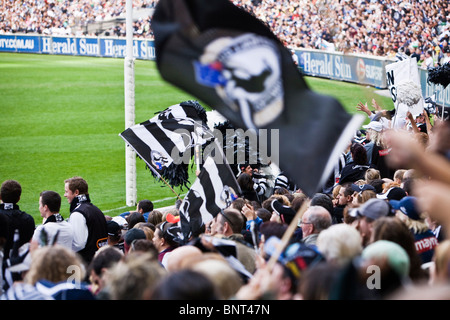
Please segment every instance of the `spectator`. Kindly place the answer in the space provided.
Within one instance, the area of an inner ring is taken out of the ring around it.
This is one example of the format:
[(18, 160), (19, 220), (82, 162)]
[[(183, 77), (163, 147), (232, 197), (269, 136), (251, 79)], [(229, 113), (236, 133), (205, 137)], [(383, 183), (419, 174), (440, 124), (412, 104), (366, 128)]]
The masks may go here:
[[(31, 254), (31, 263), (30, 268), (25, 277), (25, 282), (36, 287), (38, 291), (57, 300), (93, 300), (94, 297), (84, 281), (85, 275), (84, 262), (78, 254), (67, 248), (58, 244), (51, 246), (47, 246), (34, 250)], [(64, 286), (58, 286), (63, 282)]]
[[(133, 228), (135, 228), (143, 230), (146, 236), (147, 240), (152, 241), (152, 240), (154, 236), (154, 232), (150, 226), (146, 223), (144, 222), (140, 222), (136, 224), (135, 224)], [(156, 231), (156, 226), (155, 229)]]
[(333, 211), (333, 222), (334, 224), (343, 222), (344, 214), (344, 210), (347, 206), (351, 204), (353, 200), (353, 194), (354, 192), (351, 187), (351, 183), (347, 183), (343, 185), (342, 185), (340, 189), (336, 200), (337, 200)]
[[(140, 200), (137, 205), (136, 210), (135, 212), (139, 213), (144, 217), (144, 221), (147, 222), (148, 221), (148, 217), (151, 211), (153, 211), (154, 205), (153, 207), (153, 203), (149, 200), (145, 199), (144, 200)], [(129, 217), (133, 212), (128, 211), (121, 214), (119, 215), (122, 217), (128, 219), (127, 217)]]
[(433, 258), (433, 264), (430, 271), (430, 284), (435, 285), (441, 283), (448, 285), (450, 281), (450, 272), (449, 268), (450, 262), (450, 240), (445, 240), (436, 247)]
[(388, 201), (393, 200), (400, 200), (408, 195), (406, 193), (401, 187), (395, 186), (391, 187), (390, 188), (388, 184), (387, 189), (388, 187), (387, 191), (383, 194), (377, 196), (377, 198), (382, 199), (387, 199)]
[(377, 196), (374, 187), (368, 184), (359, 185), (353, 184), (352, 183), (351, 187), (354, 192), (352, 196), (353, 200), (352, 202), (353, 206), (357, 207), (366, 202), (370, 199), (378, 197)]
[(405, 286), (409, 279), (409, 274), (410, 264), (409, 257), (405, 250), (398, 244), (394, 242), (386, 240), (378, 240), (368, 245), (363, 251), (361, 256), (362, 260), (362, 270), (367, 270), (367, 266), (377, 266), (380, 270), (380, 276), (377, 293), (377, 297), (382, 299), (399, 290)]
[(402, 184), (404, 179), (403, 180), (404, 175), (407, 170), (405, 169), (397, 169), (394, 174), (393, 179), (396, 184), (401, 187)]
[(258, 201), (258, 197), (254, 188), (254, 183), (251, 175), (250, 175), (246, 173), (241, 173), (237, 179), (237, 181), (241, 189), (242, 193), (242, 197), (250, 201)]
[(328, 263), (334, 264), (340, 267), (344, 266), (362, 253), (362, 241), (361, 236), (356, 229), (346, 224), (335, 224), (320, 233), (317, 239), (317, 248), (324, 256)]
[[(291, 300), (297, 297), (297, 290), (302, 283), (304, 273), (308, 270), (317, 266), (324, 261), (324, 257), (315, 248), (305, 244), (296, 242), (288, 246), (283, 252), (278, 260), (271, 271), (266, 265), (258, 269), (251, 280), (245, 285), (240, 288), (235, 297), (238, 299), (262, 299)], [(265, 248), (266, 253), (270, 251)]]
[(88, 269), (89, 281), (91, 285), (90, 289), (97, 299), (108, 299), (108, 294), (105, 290), (105, 278), (107, 271), (111, 268), (122, 259), (124, 255), (122, 251), (112, 246), (104, 246), (97, 251)]
[(383, 179), (374, 179), (367, 183), (372, 186), (373, 186), (375, 190), (374, 190), (377, 195), (381, 196), (383, 195), (384, 183), (385, 183)]
[(143, 230), (135, 228), (132, 228), (125, 233), (124, 238), (124, 254), (128, 254), (132, 245), (134, 241), (141, 239), (147, 239), (145, 232)]
[(264, 208), (258, 208), (256, 211), (256, 215), (263, 221), (261, 222), (266, 222), (270, 220), (271, 216), (271, 212)]
[(392, 179), (395, 170), (388, 166), (386, 162), (386, 158), (391, 150), (387, 144), (384, 138), (384, 131), (385, 131), (381, 122), (375, 121), (371, 121), (368, 126), (364, 126), (370, 133), (371, 141), (373, 141), (372, 157), (369, 159), (369, 163), (375, 167), (380, 173), (380, 178), (387, 178)]
[(147, 222), (151, 223), (155, 226), (162, 222), (163, 221), (162, 219), (163, 215), (160, 211), (156, 210), (153, 210), (149, 215), (147, 221)]
[(201, 250), (197, 247), (192, 245), (183, 245), (178, 247), (173, 250), (171, 255), (168, 257), (166, 269), (170, 272), (175, 272), (190, 266), (186, 263), (191, 263), (191, 260), (195, 260), (196, 258), (200, 258), (203, 254)]
[(337, 264), (323, 262), (325, 263), (319, 263), (313, 268), (307, 269), (304, 274), (301, 282), (298, 289), (299, 298), (303, 300), (328, 300), (332, 286), (338, 279), (341, 267)]
[(434, 67), (435, 67), (435, 63), (432, 55), (433, 55), (432, 51), (431, 50), (427, 50), (425, 54), (425, 58), (424, 65), (426, 69), (428, 69)]
[(153, 211), (154, 206), (152, 202), (150, 200), (146, 199), (142, 200), (140, 200), (137, 205), (137, 211), (142, 214), (145, 220), (145, 222), (148, 222), (148, 218), (149, 214)]
[(167, 275), (166, 271), (154, 257), (150, 254), (135, 253), (131, 253), (122, 260), (112, 267), (106, 280), (105, 287), (109, 294), (110, 300), (146, 300), (150, 299), (154, 289), (158, 283), (164, 279)]
[(55, 242), (72, 250), (73, 236), (73, 231), (72, 226), (60, 215), (61, 197), (57, 192), (51, 191), (44, 191), (40, 193), (39, 204), (39, 209), (41, 216), (43, 219), (43, 224), (37, 227), (35, 230), (32, 240), (38, 243), (42, 246), (54, 244), (54, 240)]
[(118, 223), (112, 220), (107, 222), (108, 241), (108, 245), (111, 246), (115, 247), (121, 251), (123, 254), (125, 251), (124, 244), (124, 240), (122, 234), (122, 229)]
[[(2, 214), (0, 214), (0, 268), (1, 266), (0, 271), (2, 271), (3, 267), (4, 246), (7, 240), (8, 234), (8, 224), (6, 216)], [(3, 292), (3, 287), (4, 283), (3, 276), (3, 272), (0, 272), (0, 297)]]
[(276, 221), (285, 224), (290, 224), (294, 218), (296, 214), (296, 212), (289, 206), (282, 204), (280, 200), (278, 199), (273, 199), (271, 205), (273, 210), (272, 211), (272, 216), (276, 215), (278, 217), (275, 219), (269, 219), (272, 221)]
[(352, 157), (352, 161), (345, 165), (340, 174), (339, 184), (344, 184), (348, 182), (353, 183), (358, 180), (365, 178), (365, 174), (369, 167), (366, 149), (361, 144), (357, 143), (353, 143), (350, 149), (351, 155)]
[(351, 217), (357, 218), (356, 223), (356, 228), (359, 232), (362, 239), (362, 244), (365, 248), (370, 242), (373, 230), (373, 223), (378, 219), (382, 217), (391, 215), (391, 209), (389, 205), (385, 200), (379, 199), (370, 199), (359, 207), (352, 209), (349, 213)]
[(176, 241), (177, 233), (179, 232), (179, 228), (175, 225), (166, 221), (164, 221), (156, 226), (156, 229), (154, 233), (153, 242), (159, 253), (158, 256), (158, 260), (162, 263), (164, 267), (167, 267), (167, 260), (168, 256), (172, 250), (179, 246), (178, 242)]
[[(364, 178), (368, 184), (375, 180), (381, 179), (380, 171), (374, 168), (369, 168), (366, 172)], [(377, 193), (379, 193), (378, 191)]]
[(261, 224), (260, 229), (260, 243), (259, 247), (261, 256), (265, 257), (264, 251), (263, 250), (265, 241), (271, 237), (274, 236), (280, 239), (282, 238), (288, 227), (286, 224), (281, 224), (277, 222), (273, 221), (269, 221)]
[(91, 202), (88, 190), (88, 184), (82, 177), (72, 177), (64, 181), (65, 185), (65, 191), (64, 195), (67, 199), (70, 206), (70, 212), (69, 223), (73, 226), (74, 235), (72, 248), (82, 256), (87, 266), (92, 259), (95, 253), (101, 246), (106, 245), (108, 236), (105, 216), (102, 211)]
[(333, 203), (331, 197), (326, 194), (320, 193), (316, 193), (312, 198), (310, 202), (310, 206), (320, 206), (325, 208), (330, 214), (332, 216), (334, 212), (334, 208)]
[(212, 259), (206, 259), (196, 263), (192, 266), (192, 270), (200, 273), (206, 276), (212, 281), (215, 286), (217, 295), (219, 299), (226, 300), (230, 299), (236, 294), (243, 284), (242, 280), (238, 273), (228, 264), (226, 260)]
[[(7, 262), (10, 257), (10, 252), (13, 247), (15, 231), (17, 230), (19, 238), (16, 246), (21, 247), (32, 239), (35, 228), (35, 222), (32, 216), (25, 212), (20, 210), (18, 205), (22, 192), (22, 188), (19, 182), (14, 180), (7, 180), (2, 183), (0, 190), (0, 198), (1, 202), (0, 207), (0, 215), (2, 215), (6, 218), (7, 224), (7, 236), (3, 248), (3, 256), (2, 271), (3, 279), (5, 279), (5, 273)], [(19, 280), (22, 278), (17, 274), (12, 274), (12, 281)], [(4, 290), (8, 289), (11, 283), (4, 281)]]
[(242, 214), (238, 211), (234, 209), (224, 209), (214, 218), (212, 226), (212, 233), (214, 236), (234, 241), (237, 251), (237, 258), (247, 270), (249, 273), (254, 273), (256, 266), (255, 264), (256, 254), (255, 250), (245, 241), (241, 232), (244, 227), (244, 219)]
[(393, 217), (381, 217), (374, 222), (371, 243), (380, 240), (388, 240), (399, 244), (408, 254), (410, 262), (409, 278), (415, 283), (426, 281), (428, 277), (427, 273), (422, 268), (422, 261), (416, 249), (414, 237), (406, 225), (400, 219)]
[(128, 254), (136, 252), (139, 253), (148, 253), (152, 255), (156, 258), (158, 255), (158, 251), (152, 241), (147, 239), (135, 239), (137, 240), (133, 241), (130, 247)]
[(218, 300), (218, 290), (210, 279), (205, 275), (199, 272), (187, 269), (183, 269), (172, 273), (163, 279), (160, 283), (156, 285), (154, 290), (151, 296), (151, 300)]
[(332, 222), (331, 216), (327, 209), (321, 206), (310, 206), (304, 213), (301, 219), (300, 224), (302, 231), (303, 237), (301, 242), (308, 245), (316, 245), (317, 239), (320, 233), (324, 230), (331, 226)]
[[(257, 168), (253, 168), (250, 164), (242, 164), (240, 165), (239, 166), (239, 171), (238, 180), (240, 175), (244, 173), (249, 175), (252, 179), (253, 183), (253, 188), (257, 196), (258, 201), (261, 202), (265, 200), (265, 195), (268, 189), (267, 180), (259, 171)], [(247, 187), (250, 183), (246, 183)]]
[(407, 196), (412, 196), (414, 180), (416, 179), (407, 178), (409, 179), (403, 179), (403, 181), (400, 187), (404, 190)]
[(390, 203), (397, 212), (396, 216), (403, 221), (410, 230), (414, 236), (416, 250), (419, 254), (422, 260), (422, 264), (431, 262), (434, 253), (434, 249), (438, 244), (438, 240), (429, 228), (425, 221), (425, 217), (419, 210), (417, 206), (417, 198), (410, 196), (402, 198), (401, 200), (391, 200)]
[(132, 229), (137, 223), (140, 223), (145, 222), (145, 218), (143, 216), (140, 212), (131, 212), (127, 217), (128, 225), (128, 229)]

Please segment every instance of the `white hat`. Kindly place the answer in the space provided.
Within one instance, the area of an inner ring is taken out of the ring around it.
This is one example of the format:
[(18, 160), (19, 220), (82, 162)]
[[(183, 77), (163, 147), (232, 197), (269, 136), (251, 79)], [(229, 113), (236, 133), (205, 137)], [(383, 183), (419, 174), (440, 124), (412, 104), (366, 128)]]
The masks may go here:
[(383, 126), (381, 122), (377, 121), (371, 121), (368, 125), (364, 125), (363, 128), (366, 129), (372, 129), (378, 132), (381, 132), (383, 130)]

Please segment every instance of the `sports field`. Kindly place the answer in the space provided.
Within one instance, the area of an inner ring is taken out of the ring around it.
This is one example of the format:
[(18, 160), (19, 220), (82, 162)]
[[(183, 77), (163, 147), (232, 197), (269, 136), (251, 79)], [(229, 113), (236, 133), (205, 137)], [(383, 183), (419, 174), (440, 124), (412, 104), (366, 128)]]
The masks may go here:
[[(125, 207), (125, 142), (117, 135), (124, 130), (124, 63), (122, 59), (46, 55), (0, 53), (0, 183), (8, 179), (15, 179), (21, 183), (23, 191), (19, 205), (21, 209), (33, 215), (37, 224), (41, 223), (38, 207), (39, 193), (44, 190), (54, 190), (64, 195), (64, 179), (74, 176), (81, 176), (87, 180), (92, 201), (107, 214), (113, 216), (134, 208)], [(135, 66), (135, 96), (136, 124), (148, 120), (157, 112), (179, 102), (196, 98), (161, 80), (154, 62), (137, 60)], [(392, 101), (375, 93), (375, 89), (348, 83), (307, 77), (307, 82), (313, 90), (336, 97), (351, 114), (359, 101), (370, 101), (374, 97), (380, 105), (392, 108)], [(175, 204), (175, 196), (168, 187), (154, 179), (142, 160), (137, 159), (137, 177), (138, 199), (151, 199), (156, 208)], [(68, 202), (63, 198), (61, 212), (65, 218), (69, 216)], [(174, 189), (178, 194), (185, 194), (187, 190)], [(199, 101), (207, 109), (211, 108)], [(192, 172), (191, 183), (195, 179)]]

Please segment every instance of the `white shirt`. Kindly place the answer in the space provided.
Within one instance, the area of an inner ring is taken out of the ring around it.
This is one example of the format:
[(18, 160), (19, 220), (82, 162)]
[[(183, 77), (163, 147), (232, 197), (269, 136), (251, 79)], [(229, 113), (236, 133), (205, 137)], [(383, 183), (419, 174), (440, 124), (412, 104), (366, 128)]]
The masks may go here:
[(72, 226), (74, 232), (72, 245), (72, 249), (77, 252), (85, 248), (87, 242), (88, 234), (88, 229), (85, 217), (79, 212), (75, 211), (71, 213), (68, 223)]
[(73, 238), (74, 234), (72, 226), (65, 220), (60, 222), (48, 222), (44, 224), (40, 225), (36, 228), (31, 241), (35, 241), (39, 242), (42, 230), (45, 230), (47, 233), (47, 241), (52, 241), (58, 231), (58, 238), (56, 243), (65, 247), (72, 249)]

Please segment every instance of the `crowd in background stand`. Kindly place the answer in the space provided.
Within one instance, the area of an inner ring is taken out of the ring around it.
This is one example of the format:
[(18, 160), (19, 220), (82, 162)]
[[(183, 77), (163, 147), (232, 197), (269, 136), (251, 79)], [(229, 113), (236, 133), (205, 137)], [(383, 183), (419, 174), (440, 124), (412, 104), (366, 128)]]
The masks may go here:
[[(250, 12), (267, 24), (286, 46), (292, 48), (306, 48), (372, 55), (393, 58), (399, 53), (410, 55), (415, 54), (421, 66), (426, 59), (427, 52), (434, 59), (434, 64), (438, 63), (444, 58), (450, 35), (450, 6), (448, 2), (439, 0), (423, 1), (371, 0), (346, 1), (342, 0), (304, 0), (284, 1), (262, 0), (234, 0), (234, 4)], [(125, 0), (108, 1), (104, 0), (88, 1), (25, 0), (19, 1), (6, 0), (1, 2), (0, 19), (0, 33), (30, 33), (53, 35), (97, 36), (96, 31), (88, 33), (86, 27), (88, 23), (107, 21), (118, 17), (125, 18)], [(133, 24), (135, 38), (153, 39), (150, 16), (138, 18)], [(133, 0), (133, 10), (154, 9), (158, 0)], [(125, 23), (119, 23), (113, 27), (103, 32), (101, 35), (125, 37)]]

